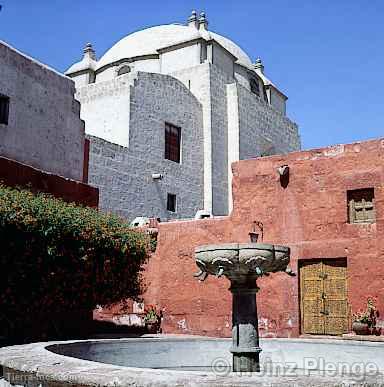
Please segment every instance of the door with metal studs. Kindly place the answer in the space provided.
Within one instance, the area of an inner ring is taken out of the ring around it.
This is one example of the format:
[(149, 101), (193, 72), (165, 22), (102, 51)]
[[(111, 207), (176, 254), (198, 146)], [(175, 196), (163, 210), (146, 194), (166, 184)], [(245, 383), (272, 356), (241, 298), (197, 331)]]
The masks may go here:
[(301, 261), (299, 266), (300, 284), (301, 329), (301, 333), (308, 334), (331, 335), (340, 335), (348, 331), (349, 313), (347, 294), (347, 265), (345, 257), (338, 259), (316, 259)]

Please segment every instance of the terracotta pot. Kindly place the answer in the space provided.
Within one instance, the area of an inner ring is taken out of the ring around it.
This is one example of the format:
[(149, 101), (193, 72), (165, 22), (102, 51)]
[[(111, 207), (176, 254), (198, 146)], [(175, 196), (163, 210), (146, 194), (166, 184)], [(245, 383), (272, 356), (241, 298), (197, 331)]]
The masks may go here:
[(370, 330), (368, 324), (366, 323), (358, 322), (356, 321), (352, 323), (352, 330), (358, 335), (368, 335), (370, 334)]
[(145, 323), (148, 333), (154, 334), (158, 333), (160, 326), (159, 328), (159, 323), (157, 321), (151, 322), (149, 321)]

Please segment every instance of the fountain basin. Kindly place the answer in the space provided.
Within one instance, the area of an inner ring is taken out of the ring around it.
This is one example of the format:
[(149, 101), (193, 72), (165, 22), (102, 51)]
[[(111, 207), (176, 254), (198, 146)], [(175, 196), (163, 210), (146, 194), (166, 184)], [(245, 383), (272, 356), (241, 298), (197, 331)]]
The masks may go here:
[(343, 383), (384, 383), (384, 342), (367, 342), (331, 339), (261, 339), (263, 350), (261, 357), (261, 373), (231, 373), (231, 358), (228, 349), (232, 340), (225, 339), (184, 336), (178, 337), (162, 335), (163, 336), (127, 339), (37, 343), (3, 348), (0, 349), (0, 360), (4, 380), (0, 380), (1, 385), (10, 387), (10, 382), (19, 385), (37, 385), (53, 387), (76, 386), (129, 386), (225, 386), (283, 385), (287, 384), (300, 386), (317, 385), (330, 386)]
[(204, 245), (195, 248), (195, 256), (196, 262), (201, 271), (213, 275), (225, 275), (229, 277), (235, 275), (255, 275), (256, 277), (279, 271), (287, 271), (290, 258), (290, 249), (284, 246), (258, 243), (227, 243), (229, 244), (211, 245)]

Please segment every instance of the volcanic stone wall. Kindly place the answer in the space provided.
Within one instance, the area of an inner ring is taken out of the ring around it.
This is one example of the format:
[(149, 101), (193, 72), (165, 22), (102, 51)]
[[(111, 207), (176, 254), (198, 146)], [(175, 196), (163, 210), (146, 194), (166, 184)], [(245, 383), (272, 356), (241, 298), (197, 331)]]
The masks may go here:
[[(167, 75), (146, 73), (137, 73), (134, 85), (130, 87), (129, 97), (126, 106), (130, 113), (124, 124), (126, 133), (129, 138), (129, 146), (118, 145), (97, 137), (90, 136), (89, 182), (100, 189), (100, 208), (105, 211), (116, 213), (132, 221), (137, 216), (159, 217), (163, 220), (179, 217), (193, 217), (198, 209), (203, 209), (203, 140), (202, 107), (192, 93), (178, 80)], [(165, 122), (181, 127), (181, 162), (177, 163), (164, 158)], [(108, 88), (104, 86), (109, 81), (95, 84), (99, 89), (96, 94), (102, 96), (107, 111), (114, 107), (114, 95), (109, 95)], [(167, 211), (167, 193), (177, 194), (177, 212)], [(151, 174), (163, 174), (162, 180), (154, 180)], [(106, 95), (102, 94), (106, 89)]]
[(52, 69), (19, 52), (5, 43), (0, 41), (0, 96), (5, 96), (9, 98), (9, 117), (7, 125), (0, 123), (0, 155), (51, 173), (79, 181), (83, 180), (84, 144), (85, 136), (83, 123), (80, 118), (80, 105), (74, 98), (75, 86), (73, 81)]
[(239, 113), (240, 141), (240, 158), (241, 160), (263, 155), (280, 154), (300, 150), (300, 139), (297, 125), (269, 104), (257, 97), (242, 85), (237, 85)]

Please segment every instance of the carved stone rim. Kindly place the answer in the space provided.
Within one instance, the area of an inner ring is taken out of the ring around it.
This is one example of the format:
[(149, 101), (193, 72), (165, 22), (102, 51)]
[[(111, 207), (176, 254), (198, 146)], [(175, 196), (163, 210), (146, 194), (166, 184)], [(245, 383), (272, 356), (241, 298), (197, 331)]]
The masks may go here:
[(195, 253), (205, 252), (210, 251), (214, 251), (233, 250), (233, 251), (250, 249), (253, 250), (258, 250), (277, 251), (287, 253), (290, 251), (290, 248), (286, 246), (269, 244), (259, 243), (226, 243), (222, 244), (216, 244), (202, 245), (195, 248)]
[[(27, 376), (32, 385), (53, 385), (57, 387), (77, 386), (90, 387), (99, 386), (103, 387), (132, 385), (150, 387), (155, 385), (180, 386), (218, 386), (218, 380), (227, 386), (246, 386), (253, 385), (268, 386), (272, 384), (279, 385), (292, 381), (301, 386), (312, 385), (328, 385), (356, 383), (356, 375), (340, 374), (330, 376), (324, 375), (299, 375), (293, 377), (255, 374), (240, 378), (231, 372), (226, 376), (217, 376), (214, 372), (198, 371), (187, 371), (119, 366), (76, 358), (57, 354), (48, 350), (53, 345), (91, 343), (120, 343), (130, 342), (135, 346), (144, 341), (157, 342), (201, 341), (226, 342), (230, 347), (231, 339), (216, 338), (182, 335), (162, 335), (154, 336), (148, 335), (141, 338), (75, 340), (63, 342), (56, 342), (36, 343), (0, 348), (0, 363), (3, 367), (5, 380), (9, 373), (14, 374), (20, 373), (21, 381)], [(333, 355), (326, 363), (340, 361), (340, 352), (345, 353), (343, 361), (353, 364), (355, 358), (353, 352), (360, 356), (359, 361), (368, 364), (376, 356), (380, 373), (362, 378), (360, 384), (379, 384), (384, 382), (384, 363), (383, 358), (384, 342), (369, 342), (356, 339), (348, 340), (329, 338), (325, 339), (315, 338), (262, 338), (261, 343), (272, 342), (271, 353), (275, 353), (277, 348), (282, 350), (290, 361), (295, 361), (292, 356), (303, 358), (307, 352), (307, 357), (315, 355), (314, 348)], [(300, 347), (301, 351), (290, 354), (290, 344)]]

